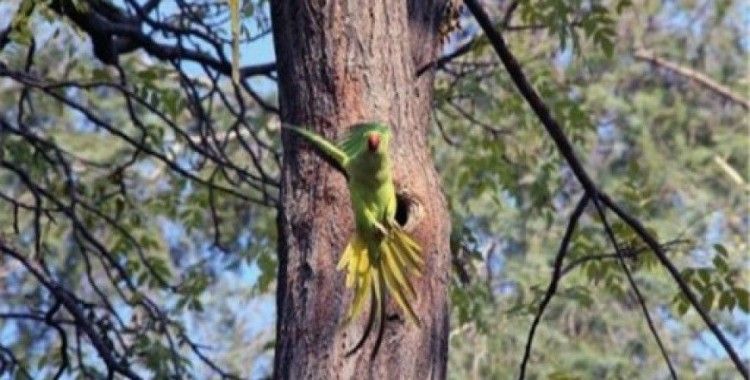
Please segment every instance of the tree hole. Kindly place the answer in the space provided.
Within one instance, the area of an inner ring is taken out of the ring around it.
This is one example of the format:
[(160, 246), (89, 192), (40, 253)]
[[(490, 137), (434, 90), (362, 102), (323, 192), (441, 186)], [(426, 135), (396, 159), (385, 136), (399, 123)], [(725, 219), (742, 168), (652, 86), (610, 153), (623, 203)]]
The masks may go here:
[(408, 231), (412, 231), (421, 220), (423, 212), (423, 207), (414, 194), (405, 189), (398, 190), (396, 195), (397, 199), (397, 206), (395, 218), (397, 223), (405, 230)]
[(397, 194), (397, 206), (395, 218), (399, 225), (403, 227), (408, 222), (409, 206), (408, 202), (401, 196)]

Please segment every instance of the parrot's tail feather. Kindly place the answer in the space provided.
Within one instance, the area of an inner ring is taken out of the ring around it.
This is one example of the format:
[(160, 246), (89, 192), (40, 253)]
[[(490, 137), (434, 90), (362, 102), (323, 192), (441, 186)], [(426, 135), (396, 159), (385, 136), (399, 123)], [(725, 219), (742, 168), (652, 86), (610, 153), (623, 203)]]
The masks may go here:
[(379, 350), (383, 337), (385, 327), (386, 317), (385, 306), (386, 308), (386, 295), (384, 291), (384, 285), (382, 279), (377, 281), (379, 290), (376, 294), (381, 294), (378, 298), (379, 324), (379, 328), (377, 338), (371, 353), (371, 360), (376, 356)]
[(375, 314), (379, 315), (379, 326), (378, 337), (373, 349), (373, 357), (377, 352), (383, 338), (386, 315), (386, 297), (390, 294), (409, 320), (416, 325), (420, 326), (420, 321), (411, 303), (417, 299), (417, 293), (406, 272), (411, 272), (421, 276), (425, 261), (421, 258), (421, 249), (404, 230), (398, 227), (391, 227), (376, 252), (368, 252), (367, 243), (355, 232), (336, 267), (346, 271), (346, 287), (353, 288), (354, 296), (343, 323), (347, 324), (361, 313), (369, 293), (370, 312), (363, 336), (345, 355), (350, 356), (363, 346), (375, 324)]
[(398, 304), (407, 314), (407, 318), (415, 324), (419, 326), (420, 324), (419, 320), (410, 304), (408, 300), (405, 296), (402, 288), (393, 277), (393, 274), (388, 270), (386, 269), (382, 271), (385, 283), (390, 295), (395, 299)]
[(345, 267), (348, 268), (353, 256), (354, 252), (354, 244), (355, 240), (357, 240), (356, 236), (350, 240), (344, 250), (344, 251), (339, 260), (336, 267), (337, 270), (341, 270)]
[(397, 249), (391, 241), (387, 241), (383, 246), (384, 259), (386, 264), (385, 269), (387, 271), (389, 270), (399, 286), (406, 290), (407, 290), (409, 297), (416, 299), (417, 295), (410, 281), (405, 275), (405, 273), (408, 268), (408, 264), (404, 263), (404, 261), (398, 253)]
[[(347, 323), (353, 318), (359, 314), (363, 307), (366, 296), (372, 284), (372, 277), (367, 273), (361, 274), (360, 272), (356, 272), (356, 276), (354, 294), (354, 299), (347, 313), (345, 323)], [(360, 262), (367, 260), (365, 253), (364, 258), (360, 258)]]
[[(345, 357), (349, 357), (361, 348), (366, 341), (371, 331), (375, 321), (376, 307), (371, 307), (366, 326), (362, 336), (355, 346), (348, 351), (345, 355)], [(375, 290), (371, 286), (370, 290), (371, 296), (371, 300), (375, 300)]]
[(345, 283), (348, 288), (353, 287), (356, 277), (351, 267), (356, 266), (354, 258), (354, 239), (349, 242), (345, 249), (343, 254), (337, 265), (337, 270), (342, 270), (345, 266), (347, 269), (347, 273)]
[(360, 312), (364, 304), (368, 292), (370, 288), (371, 278), (369, 271), (370, 264), (366, 246), (360, 237), (355, 234), (348, 244), (337, 265), (337, 269), (346, 269), (346, 287), (354, 289), (354, 298), (347, 312), (344, 324), (346, 324)]
[[(353, 288), (354, 298), (346, 314), (345, 323), (349, 322), (362, 312), (367, 295), (373, 285), (377, 290), (382, 286), (391, 294), (402, 310), (412, 322), (419, 323), (410, 301), (417, 299), (417, 293), (406, 272), (421, 274), (424, 266), (424, 260), (420, 257), (421, 250), (408, 234), (400, 228), (396, 227), (391, 229), (380, 245), (378, 253), (374, 255), (368, 252), (367, 245), (358, 234), (354, 234), (337, 265), (337, 268), (346, 270), (346, 287)], [(378, 297), (377, 302), (383, 302), (382, 297)]]
[(423, 272), (424, 262), (421, 256), (421, 249), (411, 238), (407, 233), (400, 229), (394, 229), (390, 235), (390, 240), (394, 243), (401, 255), (399, 255), (404, 261), (409, 263), (412, 270), (414, 272), (421, 276)]
[[(393, 253), (393, 257), (401, 269), (403, 267), (402, 273), (405, 275), (407, 271), (411, 269), (412, 272), (416, 272), (418, 268), (411, 260), (404, 256), (409, 254), (400, 254), (400, 247), (395, 240), (396, 239), (392, 239), (387, 241), (388, 246)], [(410, 282), (409, 286), (413, 292)]]

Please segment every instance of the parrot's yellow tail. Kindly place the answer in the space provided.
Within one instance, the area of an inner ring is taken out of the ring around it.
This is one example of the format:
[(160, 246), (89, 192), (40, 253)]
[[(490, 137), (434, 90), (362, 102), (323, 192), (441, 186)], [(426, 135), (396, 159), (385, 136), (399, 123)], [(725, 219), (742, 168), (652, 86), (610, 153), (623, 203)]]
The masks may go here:
[(391, 227), (379, 247), (379, 252), (370, 254), (365, 243), (361, 237), (355, 233), (338, 262), (337, 269), (346, 271), (346, 287), (354, 289), (354, 297), (344, 320), (345, 325), (362, 312), (366, 298), (369, 294), (371, 312), (364, 335), (360, 341), (349, 353), (353, 353), (364, 343), (373, 325), (376, 312), (380, 315), (380, 331), (373, 355), (377, 352), (382, 334), (385, 314), (386, 294), (391, 295), (410, 321), (419, 326), (420, 322), (409, 301), (417, 299), (417, 295), (409, 279), (409, 272), (421, 277), (424, 265), (419, 245), (412, 240), (410, 236), (399, 227)]

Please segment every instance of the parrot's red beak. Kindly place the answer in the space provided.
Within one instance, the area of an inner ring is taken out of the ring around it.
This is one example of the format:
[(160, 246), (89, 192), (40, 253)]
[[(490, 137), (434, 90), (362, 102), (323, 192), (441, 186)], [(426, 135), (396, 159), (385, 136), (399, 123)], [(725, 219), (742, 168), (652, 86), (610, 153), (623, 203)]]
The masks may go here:
[(380, 135), (377, 133), (373, 133), (371, 134), (370, 134), (367, 141), (369, 150), (373, 152), (377, 151), (380, 143)]

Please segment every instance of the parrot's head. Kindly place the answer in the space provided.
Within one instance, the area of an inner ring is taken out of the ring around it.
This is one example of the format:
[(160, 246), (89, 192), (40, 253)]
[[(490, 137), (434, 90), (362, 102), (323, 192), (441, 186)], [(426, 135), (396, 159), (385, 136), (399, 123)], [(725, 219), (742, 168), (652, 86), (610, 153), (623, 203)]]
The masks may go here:
[(391, 134), (390, 129), (387, 124), (380, 122), (367, 122), (353, 125), (350, 130), (350, 135), (342, 142), (342, 148), (350, 159), (350, 176), (357, 177), (359, 181), (380, 180), (386, 178), (390, 166), (388, 157)]
[(391, 131), (387, 124), (380, 122), (367, 122), (353, 125), (350, 134), (343, 144), (343, 147), (349, 156), (356, 156), (363, 154), (372, 157), (375, 155), (380, 156), (384, 156), (388, 154), (389, 144), (391, 137)]

